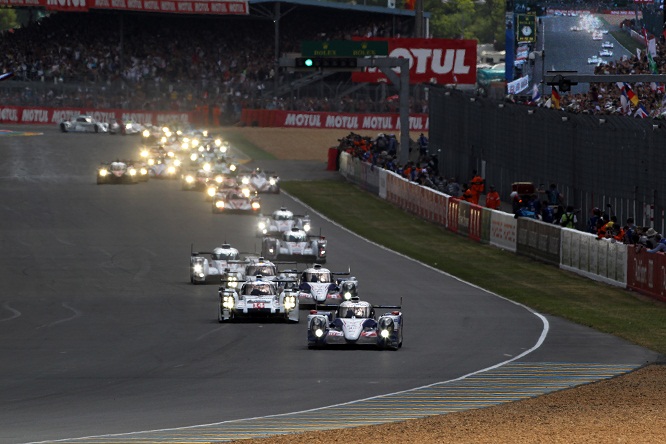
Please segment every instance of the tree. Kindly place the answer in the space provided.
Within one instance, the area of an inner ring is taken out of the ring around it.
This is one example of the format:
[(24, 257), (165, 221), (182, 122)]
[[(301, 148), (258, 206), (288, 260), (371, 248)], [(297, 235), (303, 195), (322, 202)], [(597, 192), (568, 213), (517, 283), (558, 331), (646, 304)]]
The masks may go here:
[(0, 8), (0, 31), (4, 31), (18, 27), (18, 23), (15, 9), (5, 8)]

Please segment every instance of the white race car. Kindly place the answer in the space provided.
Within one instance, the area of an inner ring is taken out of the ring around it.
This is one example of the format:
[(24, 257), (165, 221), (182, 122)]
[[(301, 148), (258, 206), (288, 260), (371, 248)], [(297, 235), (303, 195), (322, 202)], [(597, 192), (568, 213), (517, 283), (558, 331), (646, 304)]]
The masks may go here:
[(603, 49), (599, 52), (599, 56), (604, 57), (611, 57), (613, 56), (613, 52), (608, 49)]
[[(308, 315), (307, 322), (308, 327), (307, 338), (309, 348), (320, 348), (328, 346), (372, 346), (382, 349), (398, 350), (402, 346), (403, 340), (403, 316), (399, 306), (373, 305), (356, 297), (348, 301), (342, 302), (335, 312), (314, 310)], [(376, 317), (375, 308), (394, 309), (391, 311)]]
[(212, 209), (212, 213), (226, 213), (230, 212), (253, 213), (258, 213), (261, 208), (261, 203), (256, 191), (252, 191), (248, 188), (241, 189), (239, 186), (235, 188), (217, 191), (213, 198)]
[(326, 262), (327, 246), (327, 240), (321, 236), (309, 236), (303, 229), (293, 228), (291, 230), (282, 232), (280, 236), (265, 236), (262, 242), (262, 255), (267, 258), (273, 260), (291, 260), (304, 263), (315, 263), (322, 264)]
[(333, 277), (337, 275), (342, 276), (348, 276), (350, 272), (333, 272), (316, 263), (313, 267), (307, 268), (302, 272), (298, 289), (298, 293), (299, 303), (302, 308), (316, 308), (317, 305), (338, 305), (344, 300), (348, 300), (357, 295), (358, 281), (353, 277), (337, 280)]
[(108, 163), (103, 163), (97, 168), (96, 182), (98, 185), (103, 184), (135, 184), (139, 182), (139, 171), (131, 164), (125, 161), (115, 161)]
[(190, 264), (190, 282), (193, 284), (201, 284), (209, 282), (214, 282), (219, 283), (223, 279), (229, 280), (228, 275), (238, 276), (234, 273), (242, 273), (239, 279), (242, 279), (247, 262), (241, 259), (239, 251), (230, 245), (225, 243), (209, 252), (199, 252), (191, 251)]
[(237, 290), (224, 285), (219, 288), (218, 322), (223, 322), (243, 318), (274, 318), (293, 323), (299, 322), (299, 308), (298, 299), (294, 290), (286, 288), (274, 280), (266, 280), (261, 276), (257, 276), (254, 280), (244, 282)]
[(105, 122), (99, 122), (89, 115), (80, 115), (70, 119), (60, 122), (59, 126), (62, 132), (82, 132), (105, 133), (109, 133), (109, 124)]
[(276, 175), (257, 168), (248, 176), (243, 176), (240, 180), (247, 180), (247, 184), (249, 185), (259, 193), (273, 193), (277, 194), (280, 193), (280, 178)]
[(606, 41), (602, 43), (601, 47), (606, 49), (613, 49), (614, 47), (614, 43), (610, 42), (611, 41)]
[(588, 64), (598, 64), (603, 61), (602, 60), (599, 56), (595, 55), (593, 56), (588, 58), (587, 61)]
[(260, 237), (267, 235), (273, 235), (291, 230), (293, 228), (299, 228), (306, 232), (309, 232), (311, 227), (309, 215), (295, 215), (284, 207), (279, 208), (281, 209), (275, 211), (269, 216), (264, 216), (260, 215), (258, 219), (256, 235)]

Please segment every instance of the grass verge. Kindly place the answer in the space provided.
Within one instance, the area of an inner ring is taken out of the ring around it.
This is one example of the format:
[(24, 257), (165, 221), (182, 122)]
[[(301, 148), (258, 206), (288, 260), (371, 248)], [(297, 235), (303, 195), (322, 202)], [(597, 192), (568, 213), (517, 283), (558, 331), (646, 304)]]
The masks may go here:
[(619, 43), (621, 45), (626, 49), (633, 54), (636, 54), (636, 49), (640, 48), (642, 52), (645, 51), (645, 46), (639, 43), (628, 35), (622, 31), (615, 31), (610, 33)]
[(364, 237), (507, 298), (527, 305), (542, 313), (559, 316), (600, 331), (612, 334), (666, 355), (666, 304), (643, 297), (629, 291), (602, 284), (536, 261), (487, 245), (477, 243), (448, 231), (442, 227), (424, 221), (397, 208), (383, 200), (345, 182), (321, 181), (317, 182), (283, 182), (282, 188), (319, 212)]
[(229, 141), (232, 146), (240, 150), (250, 158), (256, 160), (274, 160), (277, 158), (269, 153), (263, 150), (259, 147), (245, 138), (239, 133), (230, 128), (225, 130), (224, 134), (224, 138)]

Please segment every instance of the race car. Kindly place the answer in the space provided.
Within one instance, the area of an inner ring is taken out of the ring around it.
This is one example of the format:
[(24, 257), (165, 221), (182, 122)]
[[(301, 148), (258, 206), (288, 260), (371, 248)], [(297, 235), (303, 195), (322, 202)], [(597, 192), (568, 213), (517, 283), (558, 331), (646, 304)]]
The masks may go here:
[[(340, 304), (336, 311), (328, 311), (312, 310), (308, 316), (307, 321), (308, 328), (307, 337), (308, 348), (322, 348), (328, 346), (371, 346), (381, 349), (397, 350), (402, 347), (403, 339), (403, 317), (400, 306), (373, 305), (356, 297)], [(374, 315), (377, 308), (394, 310), (378, 316)]]
[(258, 213), (261, 207), (260, 200), (255, 191), (251, 191), (247, 188), (242, 189), (239, 187), (218, 191), (213, 198), (212, 209), (212, 213), (226, 213), (231, 212), (254, 213)]
[(271, 193), (280, 194), (280, 178), (276, 175), (257, 168), (248, 175), (245, 175), (240, 178), (242, 183), (246, 183), (259, 193)]
[(148, 158), (148, 168), (150, 176), (154, 178), (167, 179), (176, 179), (181, 176), (181, 162), (178, 158), (165, 156)]
[[(230, 280), (230, 276), (236, 276), (236, 280), (243, 279), (244, 271), (247, 262), (241, 258), (239, 251), (230, 245), (225, 243), (209, 252), (195, 252), (191, 247), (190, 264), (190, 282), (193, 284), (201, 284), (211, 282), (219, 283), (222, 279), (226, 280)], [(209, 258), (204, 256), (209, 254)]]
[(615, 44), (609, 41), (604, 41), (601, 46), (602, 48), (607, 49), (613, 49)]
[(297, 323), (300, 319), (298, 300), (294, 291), (286, 288), (274, 280), (266, 280), (261, 276), (257, 276), (255, 280), (244, 282), (237, 290), (223, 285), (219, 288), (219, 296), (218, 319), (219, 323), (244, 318), (271, 318), (280, 319), (292, 323)]
[(83, 132), (104, 133), (108, 133), (109, 129), (109, 124), (105, 122), (99, 122), (89, 115), (80, 115), (70, 119), (60, 122), (59, 126), (62, 132)]
[(599, 52), (599, 56), (604, 57), (611, 57), (613, 56), (613, 52), (608, 49), (603, 49)]
[(262, 255), (268, 259), (277, 260), (292, 260), (297, 262), (322, 264), (326, 262), (327, 246), (327, 240), (321, 236), (314, 236), (308, 235), (303, 229), (293, 228), (291, 230), (282, 232), (280, 236), (265, 236), (262, 242)]
[(273, 235), (291, 230), (293, 228), (299, 228), (306, 232), (310, 231), (311, 226), (309, 216), (305, 215), (295, 215), (284, 207), (279, 208), (281, 209), (275, 211), (269, 216), (260, 215), (257, 222), (257, 227), (256, 234), (259, 238), (265, 235)]
[(603, 61), (602, 60), (602, 59), (596, 55), (593, 55), (587, 59), (587, 63), (590, 64), (598, 64)]
[(335, 279), (335, 276), (348, 276), (350, 272), (332, 272), (328, 269), (323, 267), (318, 263), (313, 266), (305, 269), (300, 276), (300, 283), (298, 287), (298, 293), (299, 303), (301, 308), (316, 308), (317, 305), (338, 305), (344, 300), (357, 296), (358, 283), (355, 277)]
[(100, 164), (97, 170), (96, 180), (97, 184), (136, 184), (139, 180), (137, 169), (125, 162), (121, 161), (115, 161), (113, 162)]
[(278, 273), (277, 266), (272, 262), (262, 257), (256, 257), (254, 258), (249, 258), (242, 272), (242, 276), (244, 280), (249, 281), (257, 279), (260, 275), (265, 280), (274, 280), (278, 279)]
[(191, 191), (202, 190), (206, 190), (209, 182), (214, 179), (211, 177), (211, 173), (201, 169), (195, 172), (191, 172), (185, 173), (181, 175), (181, 186), (182, 190)]

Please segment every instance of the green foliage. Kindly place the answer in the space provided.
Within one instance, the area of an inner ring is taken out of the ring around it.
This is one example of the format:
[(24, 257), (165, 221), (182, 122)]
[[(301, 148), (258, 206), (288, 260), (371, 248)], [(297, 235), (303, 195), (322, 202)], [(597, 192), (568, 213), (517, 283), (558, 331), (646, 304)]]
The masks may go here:
[(4, 31), (10, 29), (18, 27), (18, 23), (15, 9), (0, 8), (0, 31)]
[(434, 37), (441, 38), (456, 38), (475, 39), (482, 43), (504, 42), (505, 25), (504, 20), (505, 2), (497, 0), (487, 0), (483, 2), (476, 0), (448, 0), (444, 2), (437, 0), (425, 0), (424, 5), (425, 10), (431, 13), (431, 30)]

